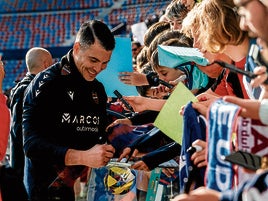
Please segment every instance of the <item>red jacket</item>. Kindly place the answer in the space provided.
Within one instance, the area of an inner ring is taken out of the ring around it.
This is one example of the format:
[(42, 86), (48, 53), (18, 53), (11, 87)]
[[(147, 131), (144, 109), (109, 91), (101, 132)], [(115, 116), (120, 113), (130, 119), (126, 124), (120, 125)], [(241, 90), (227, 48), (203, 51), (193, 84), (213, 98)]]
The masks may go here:
[(8, 144), (8, 140), (10, 128), (10, 112), (8, 108), (6, 103), (7, 99), (7, 98), (4, 94), (0, 93), (0, 160), (1, 162), (4, 158), (6, 153), (6, 149)]

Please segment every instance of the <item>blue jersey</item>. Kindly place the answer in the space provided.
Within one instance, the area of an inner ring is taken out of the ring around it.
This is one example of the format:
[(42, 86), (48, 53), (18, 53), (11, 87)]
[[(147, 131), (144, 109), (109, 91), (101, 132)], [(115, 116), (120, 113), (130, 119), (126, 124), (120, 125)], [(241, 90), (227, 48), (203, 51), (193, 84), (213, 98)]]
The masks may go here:
[[(180, 190), (184, 189), (184, 188), (185, 183), (184, 182), (185, 178), (188, 178), (189, 174), (189, 166), (192, 166), (191, 156), (187, 151), (188, 148), (191, 147), (193, 142), (198, 139), (205, 141), (206, 139), (206, 123), (205, 118), (192, 108), (192, 103), (188, 103), (185, 108), (183, 117), (184, 119), (184, 123), (183, 134), (181, 150), (180, 161)], [(198, 172), (195, 173), (199, 175), (194, 178), (198, 178), (198, 181), (196, 181), (196, 187), (202, 186), (204, 183), (205, 168), (200, 168)]]

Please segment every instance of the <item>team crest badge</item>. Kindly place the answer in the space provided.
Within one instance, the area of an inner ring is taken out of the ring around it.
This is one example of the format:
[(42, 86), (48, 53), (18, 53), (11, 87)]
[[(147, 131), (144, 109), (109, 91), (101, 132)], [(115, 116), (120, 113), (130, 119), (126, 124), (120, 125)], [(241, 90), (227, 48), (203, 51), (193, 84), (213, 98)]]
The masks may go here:
[(97, 92), (93, 91), (92, 94), (93, 101), (97, 104), (99, 104), (99, 100)]

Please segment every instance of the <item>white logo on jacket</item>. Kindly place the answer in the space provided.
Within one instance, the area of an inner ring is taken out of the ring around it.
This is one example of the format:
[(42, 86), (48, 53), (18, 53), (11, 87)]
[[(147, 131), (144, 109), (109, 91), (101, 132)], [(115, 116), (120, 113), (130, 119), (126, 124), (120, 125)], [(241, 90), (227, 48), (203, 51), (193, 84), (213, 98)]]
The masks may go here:
[(63, 113), (62, 116), (62, 123), (75, 124), (88, 124), (99, 125), (100, 121), (100, 118), (98, 116), (84, 115), (72, 115), (69, 113)]
[(71, 99), (72, 101), (74, 96), (74, 91), (69, 91), (67, 92), (69, 96)]

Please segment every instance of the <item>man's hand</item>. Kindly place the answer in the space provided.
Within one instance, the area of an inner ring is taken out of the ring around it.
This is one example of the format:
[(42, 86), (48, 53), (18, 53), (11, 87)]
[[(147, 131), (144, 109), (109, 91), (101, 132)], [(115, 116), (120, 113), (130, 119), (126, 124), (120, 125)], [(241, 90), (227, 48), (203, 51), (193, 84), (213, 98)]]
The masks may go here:
[(219, 98), (218, 96), (207, 93), (203, 93), (197, 96), (198, 102), (194, 102), (192, 103), (192, 107), (198, 111), (198, 112), (204, 116), (206, 116), (208, 109), (212, 102), (213, 102), (218, 98)]
[(201, 151), (197, 151), (192, 154), (191, 159), (195, 165), (199, 168), (202, 167), (207, 166), (206, 155), (206, 142), (199, 139), (195, 141), (192, 143), (192, 147), (193, 146), (197, 145), (203, 148), (202, 149)]
[(150, 171), (150, 170), (146, 164), (146, 163), (141, 160), (136, 162), (130, 167), (133, 169), (146, 171)]
[(126, 147), (122, 152), (123, 153), (119, 156), (118, 161), (119, 162), (124, 158), (128, 158), (126, 159), (131, 160), (131, 158), (136, 157), (138, 154), (139, 152), (136, 148), (130, 157), (131, 152), (131, 148), (130, 147)]
[[(166, 101), (167, 100), (160, 99), (156, 99), (148, 98), (140, 96), (124, 96), (125, 100), (129, 102), (129, 103), (133, 108), (135, 112), (141, 112), (146, 110), (150, 110), (159, 111), (161, 110)], [(123, 106), (124, 108), (124, 105)]]
[(65, 158), (65, 164), (68, 165), (83, 165), (94, 168), (98, 168), (107, 165), (107, 164), (113, 156), (115, 152), (115, 148), (111, 145), (105, 144), (98, 144), (93, 147), (85, 151), (70, 149), (67, 152)]
[(255, 119), (259, 119), (259, 115), (260, 101), (256, 100), (247, 99), (243, 99), (236, 97), (230, 96), (226, 96), (222, 98), (224, 99), (223, 100), (237, 105), (241, 107), (242, 109), (240, 115), (240, 116)]
[(147, 82), (146, 74), (137, 72), (120, 72), (119, 75), (119, 80), (125, 84), (129, 85), (140, 86), (149, 85), (148, 80)]
[(106, 133), (109, 129), (114, 127), (120, 124), (128, 125), (132, 125), (131, 119), (130, 121), (128, 118), (123, 118), (125, 119), (118, 119), (113, 122), (107, 126), (106, 131)]
[[(128, 101), (130, 105), (131, 105), (135, 112), (140, 112), (146, 110), (145, 103), (147, 98), (139, 96), (128, 96), (124, 97), (126, 101)], [(126, 111), (127, 109), (123, 103), (123, 106)]]
[(256, 67), (254, 70), (254, 74), (258, 75), (257, 77), (251, 80), (251, 86), (253, 87), (257, 87), (261, 85), (262, 85), (266, 88), (268, 89), (268, 85), (267, 84), (263, 84), (263, 82), (267, 80), (268, 76), (267, 72), (267, 68), (264, 66), (259, 66), (261, 67)]
[(192, 191), (188, 194), (181, 194), (177, 196), (173, 199), (170, 200), (172, 201), (219, 201), (220, 199), (220, 192), (214, 190), (208, 189), (205, 187), (201, 187), (194, 190)]

